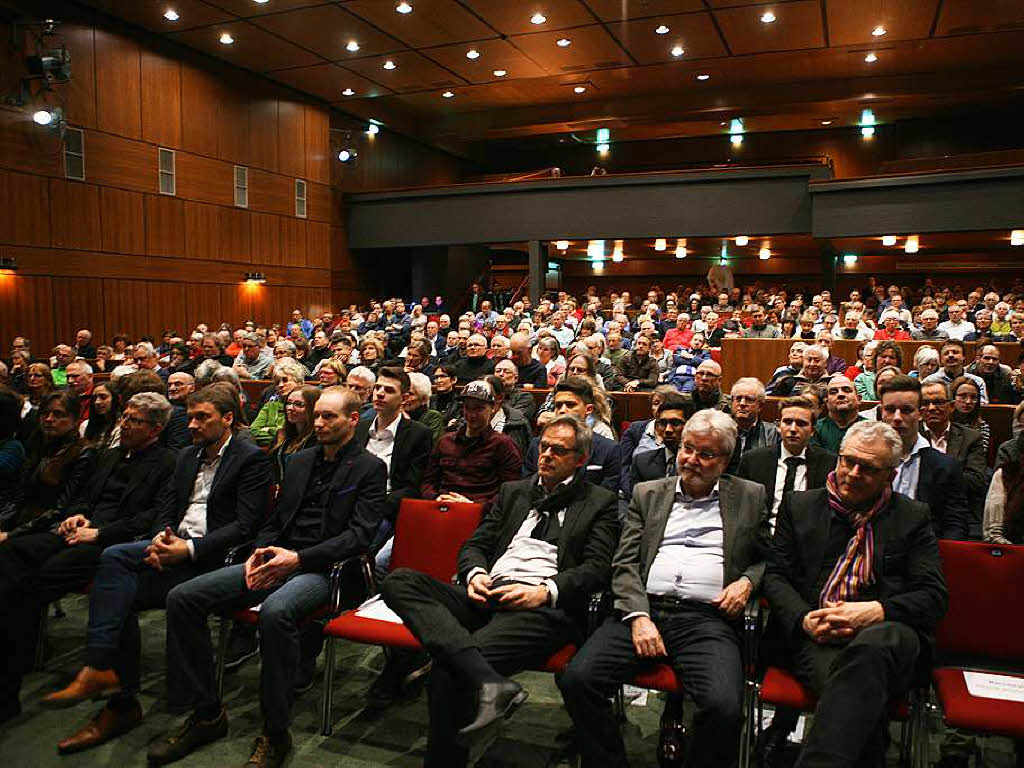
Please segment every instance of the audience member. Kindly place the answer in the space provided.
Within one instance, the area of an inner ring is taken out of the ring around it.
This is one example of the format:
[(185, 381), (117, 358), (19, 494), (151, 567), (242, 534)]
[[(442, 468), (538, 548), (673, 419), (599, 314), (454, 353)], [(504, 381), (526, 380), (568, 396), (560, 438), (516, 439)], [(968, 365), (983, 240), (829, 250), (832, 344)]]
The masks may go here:
[(871, 356), (871, 371), (866, 371), (855, 378), (854, 382), (856, 393), (861, 400), (875, 401), (879, 399), (876, 392), (876, 375), (883, 368), (891, 366), (901, 369), (903, 364), (902, 348), (896, 343), (891, 341), (881, 341), (876, 343)]
[(997, 404), (1015, 404), (1020, 401), (1021, 396), (1012, 383), (1009, 367), (1000, 364), (1000, 350), (993, 344), (981, 344), (977, 349), (977, 360), (967, 368), (967, 372), (982, 378), (990, 403)]
[(814, 423), (814, 433), (810, 444), (820, 447), (833, 454), (837, 453), (844, 437), (851, 425), (864, 419), (858, 414), (860, 402), (853, 383), (845, 376), (835, 376), (830, 379), (826, 388), (826, 404), (827, 414)]
[(685, 393), (687, 418), (692, 417), (696, 412), (706, 409), (714, 409), (729, 413), (729, 397), (723, 393), (720, 388), (722, 373), (721, 365), (713, 360), (706, 360), (699, 365), (695, 373), (695, 385), (692, 391)]
[(438, 411), (429, 407), (432, 391), (430, 379), (424, 374), (415, 372), (409, 374), (410, 383), (409, 394), (402, 407), (409, 418), (426, 426), (431, 431), (432, 446), (439, 440), (444, 431), (443, 415)]
[(938, 381), (948, 384), (960, 376), (964, 376), (976, 383), (980, 391), (982, 405), (989, 403), (987, 388), (984, 380), (975, 374), (967, 372), (964, 366), (965, 356), (965, 347), (963, 342), (951, 336), (951, 339), (943, 343), (940, 349), (940, 355), (942, 367), (930, 376), (923, 380), (923, 382)]
[(314, 417), (315, 405), (321, 393), (320, 387), (305, 385), (291, 390), (284, 398), (284, 423), (276, 434), (268, 452), (271, 460), (272, 481), (279, 484), (283, 479), (287, 462), (299, 451), (315, 446), (316, 442), (314, 427)]
[(984, 455), (989, 456), (991, 430), (990, 426), (981, 414), (980, 391), (976, 383), (965, 377), (958, 377), (949, 386), (949, 390), (953, 403), (952, 421), (963, 426), (977, 431), (981, 434)]
[(659, 371), (657, 362), (651, 355), (651, 341), (647, 336), (639, 335), (634, 339), (632, 350), (621, 358), (618, 365), (619, 371), (626, 381), (623, 387), (624, 391), (636, 391), (653, 390), (658, 384)]
[(737, 426), (737, 438), (735, 450), (726, 470), (730, 474), (735, 474), (739, 466), (742, 455), (751, 450), (767, 446), (772, 447), (779, 443), (779, 432), (775, 425), (761, 420), (761, 411), (766, 397), (764, 384), (754, 377), (745, 377), (737, 380), (733, 385), (730, 396), (730, 412)]

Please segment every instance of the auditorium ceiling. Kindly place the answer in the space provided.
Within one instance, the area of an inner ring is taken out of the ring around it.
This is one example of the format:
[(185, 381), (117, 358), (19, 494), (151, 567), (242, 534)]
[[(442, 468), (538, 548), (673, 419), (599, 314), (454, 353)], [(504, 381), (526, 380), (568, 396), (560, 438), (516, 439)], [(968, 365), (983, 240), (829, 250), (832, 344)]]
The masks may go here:
[(612, 141), (728, 134), (740, 118), (744, 133), (858, 127), (867, 108), (879, 125), (900, 119), (936, 117), (955, 110), (1020, 102), (1024, 89), (1024, 4), (1018, 0), (734, 0), (343, 0), (83, 0), (85, 4), (327, 101), (339, 109), (455, 151), (494, 139), (573, 136), (596, 144), (596, 128), (609, 128)]

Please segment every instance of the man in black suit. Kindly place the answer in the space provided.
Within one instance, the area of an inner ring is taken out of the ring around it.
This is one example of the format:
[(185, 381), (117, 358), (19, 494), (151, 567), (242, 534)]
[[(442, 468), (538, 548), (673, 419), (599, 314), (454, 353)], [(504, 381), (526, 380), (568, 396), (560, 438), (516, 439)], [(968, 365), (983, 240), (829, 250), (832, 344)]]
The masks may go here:
[(171, 406), (163, 395), (145, 391), (131, 397), (122, 414), (120, 446), (106, 450), (101, 456), (83, 499), (74, 499), (68, 507), (55, 510), (36, 519), (21, 535), (12, 535), (0, 544), (0, 715), (20, 712), (17, 699), (23, 673), (30, 665), (36, 640), (39, 613), (52, 601), (91, 582), (104, 548), (148, 533), (173, 490), (174, 453), (158, 444), (171, 413)]
[(265, 730), (255, 741), (249, 763), (254, 768), (280, 765), (291, 748), (289, 729), (296, 676), (300, 660), (300, 624), (329, 601), (329, 573), (335, 562), (367, 551), (378, 528), (386, 495), (387, 467), (354, 441), (362, 401), (358, 395), (340, 387), (327, 387), (315, 405), (313, 425), (319, 445), (296, 453), (286, 467), (275, 515), (257, 534), (255, 551), (244, 564), (224, 567), (197, 577), (172, 589), (167, 597), (167, 649), (168, 697), (172, 706), (191, 706), (194, 712), (183, 724), (150, 744), (147, 761), (153, 766), (173, 762), (227, 734), (227, 716), (217, 690), (208, 621), (211, 614), (260, 604), (259, 621), (261, 656), (260, 698)]
[(234, 421), (235, 395), (230, 383), (214, 383), (188, 398), (189, 427), (194, 445), (178, 452), (173, 484), (175, 492), (161, 512), (153, 539), (110, 546), (102, 554), (91, 592), (85, 666), (69, 686), (44, 698), (44, 704), (63, 706), (82, 701), (107, 688), (120, 686), (120, 692), (84, 727), (57, 745), (62, 755), (95, 746), (137, 727), (143, 716), (139, 702), (141, 639), (136, 612), (165, 607), (167, 593), (175, 586), (222, 564), (227, 550), (251, 537), (264, 519), (268, 500), (269, 460), (254, 443), (234, 437), (239, 425)]
[(780, 424), (781, 444), (754, 449), (743, 455), (736, 475), (761, 484), (766, 489), (766, 500), (769, 505), (770, 525), (774, 529), (779, 509), (787, 493), (824, 487), (827, 476), (835, 468), (836, 454), (809, 444), (814, 431), (814, 407), (811, 400), (801, 396), (785, 398), (780, 405)]
[(504, 483), (489, 513), (461, 549), (458, 564), (459, 584), (450, 584), (404, 568), (390, 574), (382, 586), (382, 595), (435, 660), (430, 679), (430, 724), (425, 765), (429, 768), (457, 768), (466, 764), (467, 752), (457, 738), (479, 731), (500, 717), (508, 717), (528, 696), (519, 685), (505, 676), (542, 661), (569, 642), (578, 640), (590, 593), (606, 587), (618, 531), (615, 494), (587, 481), (584, 470), (590, 453), (591, 430), (573, 416), (560, 415), (547, 424), (542, 433), (539, 472), (523, 480)]
[(921, 383), (917, 378), (901, 375), (885, 381), (879, 389), (881, 420), (895, 429), (903, 441), (903, 453), (893, 479), (893, 489), (913, 499), (925, 502), (931, 511), (936, 538), (967, 541), (969, 533), (969, 516), (963, 474), (956, 460), (933, 448), (919, 431), (921, 416)]
[(660, 447), (655, 432), (655, 419), (658, 407), (666, 395), (679, 394), (673, 385), (659, 385), (653, 392), (651, 396), (651, 408), (652, 418), (634, 421), (623, 431), (619, 442), (621, 475), (620, 487), (624, 490), (629, 485), (629, 475), (634, 455), (640, 453)]
[(849, 429), (841, 446), (837, 468), (824, 489), (790, 494), (780, 512), (765, 580), (765, 590), (777, 628), (791, 650), (791, 669), (818, 697), (814, 720), (797, 764), (799, 768), (833, 768), (883, 764), (887, 738), (886, 710), (889, 701), (907, 691), (915, 676), (915, 670), (927, 663), (934, 630), (946, 609), (947, 595), (929, 508), (891, 489), (905, 443), (895, 429), (877, 422), (858, 422)]
[(612, 690), (654, 661), (667, 659), (696, 703), (689, 768), (723, 768), (736, 760), (742, 715), (743, 677), (738, 624), (748, 600), (760, 585), (769, 543), (768, 510), (762, 486), (723, 473), (735, 448), (736, 428), (732, 418), (718, 410), (699, 411), (686, 423), (678, 456), (679, 476), (640, 483), (634, 489), (625, 526), (613, 563), (612, 587), (616, 612), (581, 648), (557, 683), (576, 727), (584, 768), (627, 765), (624, 744), (608, 697)]
[(728, 474), (736, 474), (742, 457), (746, 452), (760, 448), (778, 446), (780, 438), (777, 426), (761, 419), (761, 412), (766, 395), (765, 385), (755, 377), (744, 377), (737, 380), (731, 388), (729, 401), (731, 414), (737, 425), (738, 435), (736, 447), (727, 469)]
[(630, 469), (628, 483), (620, 495), (620, 516), (625, 519), (634, 487), (641, 482), (675, 476), (677, 472), (677, 456), (685, 423), (684, 397), (678, 393), (664, 396), (658, 407), (655, 420), (655, 433), (662, 445), (659, 449), (643, 452), (635, 456)]
[[(600, 435), (594, 434), (591, 453), (585, 468), (586, 479), (617, 494), (620, 482), (620, 461), (618, 443)], [(592, 416), (595, 393), (592, 386), (586, 379), (579, 377), (566, 377), (555, 386), (553, 398), (553, 412), (557, 415), (571, 415), (586, 423), (587, 417)], [(531, 440), (524, 462), (523, 471), (524, 477), (536, 473), (538, 469), (539, 449), (540, 438), (536, 437)]]

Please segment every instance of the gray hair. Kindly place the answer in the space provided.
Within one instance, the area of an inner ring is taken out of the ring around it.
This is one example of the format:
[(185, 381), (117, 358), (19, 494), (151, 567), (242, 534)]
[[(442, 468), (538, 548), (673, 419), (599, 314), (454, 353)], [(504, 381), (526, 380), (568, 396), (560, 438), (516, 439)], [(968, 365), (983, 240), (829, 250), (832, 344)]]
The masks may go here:
[(368, 367), (362, 366), (357, 366), (349, 371), (348, 376), (362, 379), (374, 384), (376, 381), (376, 375)]
[(889, 449), (890, 459), (889, 468), (894, 468), (899, 465), (903, 450), (902, 438), (894, 428), (881, 421), (873, 421), (865, 420), (856, 422), (848, 429), (842, 441), (840, 449), (844, 449), (851, 440), (859, 440), (876, 445), (883, 445)]
[(915, 367), (919, 368), (922, 363), (935, 361), (936, 363), (939, 359), (939, 353), (934, 347), (926, 345), (920, 347), (915, 354), (913, 362)]
[(429, 377), (422, 373), (418, 372), (409, 372), (410, 390), (418, 402), (423, 402), (428, 401), (432, 393), (432, 386)]
[(284, 347), (288, 353), (288, 357), (294, 357), (297, 350), (296, 345), (291, 340), (285, 339), (280, 339), (275, 344), (274, 348), (275, 352), (279, 347)]
[(147, 357), (147, 358), (156, 356), (156, 352), (152, 344), (148, 342), (140, 342), (135, 345), (134, 351), (135, 355), (139, 355)]
[(247, 341), (254, 344), (261, 345), (260, 337), (257, 333), (253, 332), (245, 332), (241, 337), (241, 341)]
[(141, 392), (132, 396), (126, 405), (144, 412), (148, 420), (162, 429), (166, 426), (170, 419), (172, 411), (172, 406), (166, 397), (162, 394), (150, 392)]
[(541, 434), (554, 427), (565, 426), (572, 428), (575, 436), (575, 449), (577, 456), (589, 457), (592, 449), (593, 439), (593, 430), (574, 415), (564, 414), (547, 421), (541, 430)]
[(213, 382), (216, 372), (223, 367), (220, 362), (215, 359), (208, 359), (201, 362), (194, 370), (194, 376), (197, 388), (202, 388)]
[(723, 454), (732, 454), (737, 440), (737, 426), (730, 416), (721, 411), (713, 409), (698, 410), (686, 423), (683, 430), (683, 438), (690, 434), (704, 434), (709, 433), (722, 443)]
[[(73, 365), (80, 370), (80, 372), (91, 376), (94, 372), (93, 367), (83, 360), (79, 359), (74, 361), (67, 366), (69, 370)], [(4, 373), (6, 373), (6, 365), (4, 368)]]
[(292, 380), (301, 385), (305, 380), (306, 374), (306, 368), (292, 358), (282, 358), (275, 364), (273, 373), (274, 377), (281, 377)]
[(764, 401), (766, 397), (766, 389), (764, 383), (755, 377), (741, 377), (735, 381), (730, 392), (734, 391), (738, 385), (751, 385), (755, 386), (757, 394), (756, 394), (758, 401)]
[(221, 366), (214, 371), (211, 380), (212, 383), (223, 382), (229, 383), (237, 390), (241, 389), (240, 379), (237, 372), (232, 368), (225, 366)]
[(820, 356), (823, 360), (827, 360), (829, 356), (829, 351), (824, 347), (820, 345), (808, 345), (803, 352), (805, 359), (810, 354)]

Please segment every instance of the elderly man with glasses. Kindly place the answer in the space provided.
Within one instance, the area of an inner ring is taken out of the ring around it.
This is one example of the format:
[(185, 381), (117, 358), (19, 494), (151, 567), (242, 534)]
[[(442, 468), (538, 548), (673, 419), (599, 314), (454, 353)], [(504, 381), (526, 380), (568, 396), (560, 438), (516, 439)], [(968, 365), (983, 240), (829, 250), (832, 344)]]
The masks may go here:
[(694, 388), (690, 393), (685, 393), (687, 418), (704, 409), (713, 409), (728, 413), (730, 409), (730, 398), (722, 392), (720, 387), (722, 374), (721, 364), (713, 360), (705, 360), (698, 366), (694, 376)]

